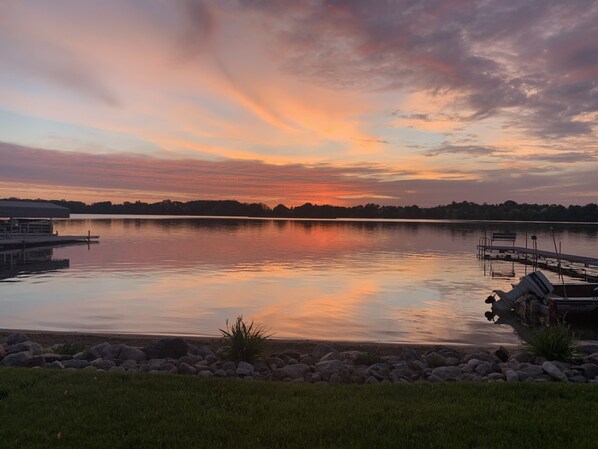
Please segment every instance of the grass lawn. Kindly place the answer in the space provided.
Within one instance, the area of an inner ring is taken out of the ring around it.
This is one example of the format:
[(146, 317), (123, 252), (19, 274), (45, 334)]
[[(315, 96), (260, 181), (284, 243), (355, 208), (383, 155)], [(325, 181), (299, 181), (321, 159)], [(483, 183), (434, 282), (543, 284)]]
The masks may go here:
[(234, 448), (259, 447), (294, 448), (558, 448), (595, 448), (598, 441), (598, 385), (530, 384), (479, 384), (469, 383), (368, 386), (345, 385), (331, 386), (249, 382), (177, 376), (161, 376), (5, 368), (0, 370), (0, 448), (178, 448)]

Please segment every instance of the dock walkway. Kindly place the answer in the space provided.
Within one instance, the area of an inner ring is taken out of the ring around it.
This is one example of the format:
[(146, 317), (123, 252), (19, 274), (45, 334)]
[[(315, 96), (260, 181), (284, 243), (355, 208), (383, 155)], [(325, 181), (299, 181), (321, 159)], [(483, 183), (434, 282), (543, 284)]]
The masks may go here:
[[(492, 252), (498, 252), (497, 258), (511, 258), (514, 255), (520, 258), (536, 258), (560, 260), (562, 262), (581, 264), (585, 267), (598, 267), (598, 258), (596, 258), (567, 254), (529, 248), (515, 246), (491, 245), (478, 245), (478, 249), (479, 253), (484, 255), (488, 258), (492, 257)], [(508, 255), (510, 257), (504, 257)]]
[(63, 236), (50, 235), (46, 236), (22, 236), (4, 239), (0, 239), (0, 248), (13, 248), (18, 247), (22, 248), (27, 247), (51, 245), (56, 245), (72, 243), (95, 243), (99, 238), (99, 236), (86, 235), (84, 236)]

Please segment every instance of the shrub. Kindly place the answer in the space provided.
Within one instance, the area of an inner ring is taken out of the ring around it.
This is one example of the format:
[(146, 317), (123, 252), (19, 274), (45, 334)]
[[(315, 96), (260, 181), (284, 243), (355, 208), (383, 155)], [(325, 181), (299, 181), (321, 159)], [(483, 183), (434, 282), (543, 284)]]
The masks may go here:
[(224, 345), (224, 353), (225, 357), (236, 362), (243, 361), (252, 363), (260, 357), (266, 346), (268, 338), (273, 335), (267, 333), (263, 326), (259, 325), (254, 325), (253, 321), (248, 324), (244, 321), (242, 316), (238, 316), (234, 324), (229, 327), (229, 323), (226, 319), (226, 329), (219, 329), (222, 334), (222, 338)]
[(529, 340), (525, 345), (525, 349), (537, 356), (542, 356), (549, 360), (568, 361), (574, 358), (577, 354), (577, 346), (575, 337), (571, 334), (569, 325), (559, 324), (554, 326), (547, 326), (536, 329)]

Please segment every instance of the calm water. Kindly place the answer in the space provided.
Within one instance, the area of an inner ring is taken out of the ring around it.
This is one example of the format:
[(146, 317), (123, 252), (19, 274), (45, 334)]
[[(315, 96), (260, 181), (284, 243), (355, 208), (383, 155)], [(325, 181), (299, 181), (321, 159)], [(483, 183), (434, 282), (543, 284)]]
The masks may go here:
[[(216, 335), (226, 322), (240, 315), (264, 325), (281, 338), (381, 341), (379, 342), (505, 344), (519, 341), (511, 327), (488, 322), (483, 313), (490, 309), (483, 301), (493, 288), (506, 288), (525, 272), (524, 266), (506, 262), (486, 262), (476, 259), (476, 246), (483, 231), (518, 231), (518, 244), (525, 245), (525, 235), (537, 234), (539, 249), (554, 249), (549, 224), (487, 224), (459, 222), (371, 222), (154, 218), (139, 218), (77, 218), (55, 223), (60, 234), (100, 234), (102, 243), (89, 246), (79, 245), (34, 251), (27, 256), (38, 263), (3, 272), (0, 283), (0, 328), (196, 335)], [(596, 256), (597, 226), (557, 225), (554, 232), (563, 252)]]

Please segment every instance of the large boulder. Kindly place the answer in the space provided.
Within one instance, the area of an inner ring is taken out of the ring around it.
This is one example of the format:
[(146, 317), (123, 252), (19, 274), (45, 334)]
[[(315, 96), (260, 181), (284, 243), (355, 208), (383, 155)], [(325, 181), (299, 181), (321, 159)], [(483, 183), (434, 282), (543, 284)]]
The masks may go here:
[(28, 351), (22, 351), (24, 352), (19, 352), (6, 355), (0, 362), (0, 365), (12, 367), (17, 366), (23, 366), (27, 360), (31, 359), (34, 356)]
[(446, 366), (444, 367), (437, 367), (432, 370), (432, 375), (444, 381), (452, 380), (453, 381), (460, 380), (462, 372), (460, 368), (455, 366)]
[(26, 334), (22, 333), (13, 333), (15, 334), (10, 334), (7, 339), (7, 345), (10, 346), (28, 341), (28, 338)]
[(310, 368), (308, 365), (300, 363), (295, 364), (287, 365), (279, 369), (275, 369), (273, 372), (274, 378), (281, 380), (286, 378), (295, 379), (299, 378), (303, 378), (306, 373), (310, 372)]
[(141, 362), (147, 360), (146, 353), (142, 350), (138, 348), (126, 345), (122, 345), (121, 349), (118, 356), (118, 359), (123, 360), (133, 360), (137, 362)]
[(549, 361), (545, 361), (542, 365), (543, 370), (548, 374), (555, 379), (563, 382), (567, 382), (568, 381), (567, 377), (559, 368)]
[(177, 359), (186, 355), (188, 348), (187, 343), (181, 338), (167, 338), (165, 339), (161, 339), (151, 344), (144, 348), (144, 352), (146, 353), (148, 359), (171, 358)]
[(320, 361), (321, 358), (330, 353), (336, 353), (337, 351), (332, 347), (328, 345), (322, 344), (318, 344), (314, 349), (311, 354), (314, 358), (316, 361)]
[(34, 342), (27, 341), (23, 342), (20, 342), (13, 345), (9, 345), (5, 353), (10, 354), (27, 351), (36, 356), (42, 354), (43, 350), (42, 346)]

